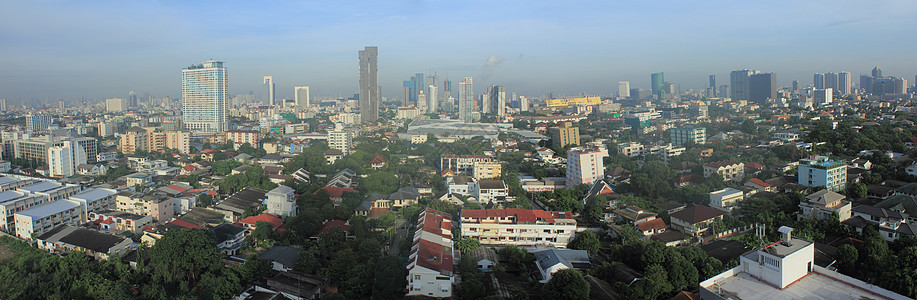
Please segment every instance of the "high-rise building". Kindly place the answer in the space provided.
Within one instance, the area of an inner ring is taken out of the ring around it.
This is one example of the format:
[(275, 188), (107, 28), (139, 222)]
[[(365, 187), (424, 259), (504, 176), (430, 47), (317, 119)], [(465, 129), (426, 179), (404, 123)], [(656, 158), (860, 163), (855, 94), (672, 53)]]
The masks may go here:
[(795, 79), (792, 83), (792, 91), (796, 91), (799, 90), (800, 81), (796, 80)]
[(490, 106), (490, 112), (497, 115), (499, 117), (497, 118), (505, 116), (506, 98), (505, 86), (496, 85), (492, 85), (489, 92)]
[(822, 88), (830, 88), (834, 90), (838, 90), (838, 74), (833, 72), (829, 72), (825, 74), (824, 81), (824, 87)]
[(815, 89), (813, 96), (813, 104), (820, 107), (833, 103), (833, 88), (827, 88), (825, 89)]
[(109, 112), (119, 112), (127, 110), (128, 105), (127, 104), (127, 100), (122, 98), (108, 98), (110, 99), (106, 99), (106, 110)]
[(709, 87), (712, 91), (713, 97), (718, 97), (717, 94), (716, 75), (709, 75)]
[(378, 79), (377, 75), (378, 67), (378, 48), (374, 46), (368, 46), (359, 51), (359, 61), (360, 79), (359, 106), (361, 117), (361, 122), (364, 124), (375, 122), (378, 118), (380, 95), (381, 90), (378, 84)]
[(664, 78), (664, 72), (660, 72), (651, 74), (651, 86), (653, 94), (659, 100), (664, 99), (665, 95), (664, 84), (665, 83)]
[(31, 113), (26, 116), (26, 129), (33, 132), (40, 132), (47, 131), (51, 124), (51, 115), (44, 113)]
[(126, 109), (130, 107), (137, 107), (138, 105), (138, 98), (134, 91), (130, 91), (127, 99), (128, 103)]
[(310, 86), (294, 86), (294, 102), (297, 109), (302, 109), (310, 106)]
[(520, 111), (529, 111), (529, 101), (525, 96), (521, 96), (519, 99), (519, 105)]
[(75, 174), (78, 166), (82, 164), (86, 164), (88, 159), (86, 151), (77, 143), (69, 141), (64, 141), (62, 145), (56, 146), (51, 146), (48, 150), (48, 160), (50, 176), (53, 177), (68, 177)]
[(275, 85), (272, 76), (264, 76), (263, 81), (263, 100), (265, 105), (271, 106), (275, 106)]
[(732, 71), (730, 74), (730, 97), (734, 100), (749, 100), (749, 77), (760, 72), (757, 70), (745, 69), (743, 70)]
[(868, 93), (872, 93), (872, 90), (874, 78), (872, 76), (865, 74), (861, 74), (860, 76), (859, 87), (864, 90), (864, 92)]
[(883, 78), (881, 69), (877, 66), (876, 65), (872, 71), (872, 77), (877, 78)]
[(552, 138), (553, 146), (558, 149), (562, 149), (564, 147), (568, 145), (580, 145), (580, 140), (579, 129), (577, 126), (573, 126), (573, 122), (564, 122), (561, 126), (549, 128), (550, 137)]
[(459, 119), (466, 123), (470, 123), (473, 122), (471, 113), (473, 108), (473, 81), (472, 77), (466, 77), (463, 81), (459, 83)]
[(821, 73), (815, 73), (813, 77), (813, 86), (817, 89), (824, 89), (825, 87), (826, 82), (826, 78), (825, 74)]
[(349, 154), (352, 149), (353, 131), (349, 129), (343, 128), (343, 124), (336, 124), (335, 128), (328, 132), (328, 140), (330, 148), (339, 150), (345, 155)]
[(420, 103), (418, 99), (418, 95), (422, 92), (426, 93), (425, 89), (426, 87), (425, 83), (425, 79), (423, 73), (416, 73), (412, 79), (414, 83), (414, 98), (412, 99), (413, 105), (417, 106), (426, 105), (426, 103)]
[(455, 111), (454, 97), (452, 93), (452, 82), (448, 79), (448, 75), (447, 78), (443, 83), (443, 95), (440, 97), (443, 99), (442, 110), (446, 112), (451, 113)]
[(597, 148), (584, 148), (577, 147), (570, 149), (567, 153), (566, 185), (570, 187), (582, 184), (592, 184), (597, 180), (604, 178), (604, 168), (603, 157), (607, 156), (607, 152)]
[(775, 73), (761, 73), (752, 75), (749, 78), (749, 96), (747, 100), (757, 103), (764, 103), (769, 99), (777, 99), (776, 78)]
[(165, 147), (171, 149), (175, 149), (181, 153), (186, 154), (190, 154), (190, 141), (191, 135), (189, 132), (175, 131), (165, 131)]
[(706, 129), (703, 127), (697, 127), (689, 125), (679, 128), (675, 127), (671, 128), (671, 142), (676, 146), (681, 146), (688, 142), (692, 142), (696, 144), (703, 144), (706, 139)]
[(228, 103), (229, 98), (227, 69), (223, 66), (223, 62), (210, 60), (201, 64), (192, 66), (182, 69), (182, 123), (184, 128), (193, 132), (205, 132), (210, 133), (226, 131), (229, 127)]
[(413, 105), (415, 97), (415, 84), (413, 79), (411, 80), (407, 80), (403, 81), (403, 85), (402, 89), (403, 93), (401, 106), (408, 106)]
[(438, 94), (438, 90), (437, 86), (433, 85), (428, 85), (427, 89), (428, 91), (426, 102), (427, 102), (426, 108), (428, 113), (435, 113), (439, 110), (438, 103), (439, 105)]
[(623, 98), (630, 98), (630, 89), (629, 82), (627, 81), (622, 81), (618, 82), (618, 97)]
[(850, 94), (851, 90), (851, 77), (850, 73), (846, 71), (841, 71), (843, 72), (837, 73), (837, 79), (838, 83), (837, 84), (836, 89), (839, 93), (843, 95)]
[(718, 95), (721, 97), (727, 97), (725, 96), (729, 95), (729, 85), (721, 85), (719, 88), (719, 90)]

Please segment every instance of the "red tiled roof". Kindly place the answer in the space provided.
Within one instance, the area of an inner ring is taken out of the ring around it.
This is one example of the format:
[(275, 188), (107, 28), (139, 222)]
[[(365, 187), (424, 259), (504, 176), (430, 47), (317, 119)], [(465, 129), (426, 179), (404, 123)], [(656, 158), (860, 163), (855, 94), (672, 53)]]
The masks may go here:
[(175, 190), (179, 192), (184, 192), (188, 190), (188, 189), (183, 188), (179, 186), (172, 184), (170, 185), (168, 185), (167, 188)]
[(177, 220), (173, 220), (171, 223), (179, 226), (191, 229), (205, 229), (201, 226), (197, 225), (181, 220), (175, 219)]
[(453, 270), (453, 254), (451, 248), (425, 239), (420, 239), (418, 243), (417, 254), (415, 259), (416, 265), (445, 274), (451, 275)]
[(517, 222), (534, 222), (540, 219), (544, 220), (546, 222), (553, 223), (555, 219), (573, 219), (573, 214), (569, 211), (554, 211), (532, 210), (516, 208), (511, 208), (507, 209), (480, 209), (482, 210), (464, 209), (460, 212), (463, 218), (488, 218), (511, 217), (509, 216), (515, 217)]
[(269, 213), (263, 213), (256, 216), (251, 216), (243, 219), (237, 222), (237, 224), (245, 224), (253, 226), (256, 226), (258, 222), (262, 221), (271, 224), (272, 228), (276, 231), (284, 222), (281, 218)]
[(445, 233), (444, 234), (443, 230), (451, 231), (452, 224), (451, 221), (451, 215), (431, 209), (428, 209), (422, 212), (423, 218), (422, 230), (445, 237), (451, 239), (451, 234)]
[(744, 166), (745, 168), (760, 169), (764, 167), (764, 165), (758, 163), (750, 162), (751, 163), (746, 163)]
[(190, 164), (185, 166), (182, 169), (186, 171), (193, 171), (199, 168), (195, 167), (197, 166), (191, 165)]
[(739, 164), (740, 163), (736, 162), (730, 160), (726, 160), (724, 161), (716, 162), (705, 164), (706, 167), (718, 168), (726, 166), (730, 166), (732, 165)]
[(684, 221), (690, 224), (694, 224), (720, 216), (726, 214), (726, 212), (706, 206), (702, 205), (697, 205), (688, 207), (677, 212), (670, 214), (670, 218), (676, 218)]
[(322, 189), (326, 190), (332, 198), (341, 198), (344, 192), (348, 192), (359, 193), (357, 190), (350, 188), (346, 188), (330, 186), (325, 186), (327, 187), (322, 187)]
[(771, 187), (771, 185), (765, 182), (760, 179), (757, 178), (753, 178), (747, 181), (750, 182), (760, 186), (765, 187), (763, 188)]
[(311, 237), (316, 238), (327, 231), (328, 230), (333, 227), (337, 227), (339, 228), (346, 233), (350, 231), (350, 226), (346, 224), (346, 221), (342, 220), (330, 220), (325, 222), (319, 232)]
[(376, 155), (370, 162), (370, 164), (381, 164), (385, 162), (385, 159), (379, 155)]
[(648, 221), (644, 222), (637, 224), (637, 225), (641, 231), (657, 230), (666, 229), (667, 227), (663, 220), (658, 218)]
[(488, 158), (491, 156), (483, 155), (452, 155), (444, 154), (440, 156), (442, 157), (440, 158)]

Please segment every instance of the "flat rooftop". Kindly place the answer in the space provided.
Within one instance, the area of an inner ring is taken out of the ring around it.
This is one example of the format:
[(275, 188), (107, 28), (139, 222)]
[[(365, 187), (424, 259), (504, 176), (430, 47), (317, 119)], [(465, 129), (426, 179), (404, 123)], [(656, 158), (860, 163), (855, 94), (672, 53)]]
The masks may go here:
[(712, 292), (722, 291), (724, 298), (741, 299), (846, 299), (852, 300), (871, 299), (884, 299), (871, 293), (817, 273), (813, 272), (783, 290), (779, 289), (752, 277), (746, 273), (741, 272), (736, 275), (728, 278), (718, 284), (706, 288)]
[[(780, 257), (784, 257), (797, 251), (813, 243), (808, 241), (795, 238), (791, 238), (791, 245), (785, 245), (779, 242), (774, 243), (770, 245), (763, 247), (760, 251), (766, 252), (766, 253)], [(758, 260), (757, 256), (758, 250), (749, 252), (752, 256), (748, 257), (754, 261)]]
[(40, 183), (39, 183), (18, 188), (22, 190), (26, 191), (30, 193), (44, 192), (59, 188), (63, 185), (53, 182), (45, 181)]
[(26, 210), (16, 213), (18, 215), (22, 215), (27, 216), (33, 218), (31, 219), (41, 218), (80, 206), (81, 205), (76, 202), (68, 200), (59, 200), (45, 204)]
[(9, 183), (18, 181), (19, 180), (10, 177), (4, 176), (0, 176), (0, 185)]
[(93, 202), (103, 198), (115, 195), (116, 193), (115, 191), (102, 189), (98, 188), (93, 188), (86, 190), (79, 194), (70, 197), (73, 198), (83, 200), (87, 202)]
[(21, 198), (26, 194), (20, 192), (9, 190), (11, 191), (6, 191), (0, 192), (0, 204), (4, 204), (7, 202)]

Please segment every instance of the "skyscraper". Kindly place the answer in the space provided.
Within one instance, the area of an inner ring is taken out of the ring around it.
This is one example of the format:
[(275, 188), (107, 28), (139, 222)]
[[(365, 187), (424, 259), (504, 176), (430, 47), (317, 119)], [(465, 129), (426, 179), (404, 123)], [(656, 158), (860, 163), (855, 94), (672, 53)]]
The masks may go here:
[(299, 109), (305, 108), (310, 106), (310, 86), (294, 86), (294, 98), (295, 106)]
[(403, 89), (402, 106), (408, 106), (412, 105), (415, 97), (415, 84), (413, 79), (411, 80), (407, 80), (403, 81)]
[(275, 101), (275, 85), (272, 76), (264, 76), (263, 83), (263, 100), (265, 105), (273, 106)]
[(712, 91), (713, 97), (717, 97), (717, 90), (716, 79), (716, 75), (709, 75), (709, 87)]
[(815, 73), (813, 77), (813, 86), (817, 89), (824, 89), (825, 87), (825, 83), (826, 79), (825, 74), (821, 73)]
[(506, 94), (504, 86), (497, 85), (493, 85), (490, 89), (490, 96), (489, 96), (491, 107), (490, 111), (495, 114), (499, 117), (503, 117), (505, 115), (506, 99)]
[(825, 74), (824, 80), (825, 80), (824, 84), (824, 88), (830, 88), (834, 90), (837, 90), (838, 86), (838, 74), (833, 72), (829, 72)]
[(777, 98), (776, 85), (776, 77), (775, 73), (762, 73), (749, 76), (749, 95), (748, 100), (761, 104), (766, 102), (769, 99), (773, 99)]
[(182, 69), (182, 124), (184, 128), (193, 132), (220, 132), (229, 130), (228, 101), (229, 97), (228, 86), (228, 73), (222, 62), (210, 60), (201, 64), (192, 66)]
[(883, 78), (881, 69), (877, 66), (876, 65), (872, 71), (872, 77), (877, 78)]
[(473, 107), (473, 82), (472, 77), (466, 77), (463, 81), (459, 83), (459, 119), (466, 123), (472, 122), (471, 116), (471, 112)]
[(665, 96), (664, 87), (664, 75), (663, 71), (658, 73), (651, 74), (651, 85), (652, 91), (658, 100), (662, 100)]
[(418, 106), (425, 106), (427, 103), (420, 103), (418, 97), (418, 96), (422, 90), (425, 94), (426, 93), (425, 89), (426, 87), (423, 73), (416, 73), (414, 77), (411, 78), (414, 83), (414, 98), (412, 99), (413, 105)]
[(378, 118), (380, 95), (380, 88), (378, 85), (377, 70), (378, 72), (378, 48), (374, 46), (368, 46), (359, 51), (360, 81), (359, 106), (361, 117), (361, 122), (364, 124), (375, 122)]
[(796, 80), (795, 79), (792, 83), (792, 91), (796, 91), (800, 89), (799, 88), (800, 81)]
[(435, 113), (438, 111), (439, 107), (438, 93), (438, 89), (436, 85), (428, 85), (427, 103), (427, 113)]
[(850, 73), (846, 71), (841, 71), (843, 72), (838, 73), (838, 82), (837, 89), (842, 95), (849, 94), (850, 94), (851, 90), (851, 75)]
[(730, 97), (734, 100), (749, 100), (749, 77), (760, 72), (757, 70), (745, 69), (743, 70), (732, 71), (730, 74)]
[(629, 98), (630, 96), (630, 89), (629, 82), (627, 81), (621, 81), (619, 82), (618, 83), (618, 97), (625, 98)]

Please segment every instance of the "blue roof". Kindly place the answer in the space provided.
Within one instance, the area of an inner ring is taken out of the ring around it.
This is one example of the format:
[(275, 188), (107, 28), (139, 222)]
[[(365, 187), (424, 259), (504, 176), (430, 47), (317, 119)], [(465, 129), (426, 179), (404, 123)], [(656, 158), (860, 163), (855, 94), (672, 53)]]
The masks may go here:
[(9, 190), (11, 191), (6, 191), (0, 192), (0, 204), (6, 203), (6, 202), (17, 199), (22, 198), (25, 194), (20, 192)]
[(45, 204), (26, 210), (16, 213), (18, 215), (22, 215), (30, 217), (33, 219), (41, 218), (50, 215), (65, 211), (74, 208), (82, 206), (78, 203), (73, 201), (67, 200), (59, 200)]
[(116, 192), (112, 190), (108, 190), (99, 188), (90, 188), (77, 195), (71, 196), (72, 199), (77, 199), (86, 201), (87, 203), (91, 203), (100, 199), (111, 196), (116, 194)]
[(63, 185), (56, 182), (44, 181), (39, 183), (27, 186), (21, 187), (18, 189), (26, 191), (30, 193), (44, 192), (59, 188)]
[(0, 184), (4, 184), (14, 182), (19, 180), (9, 177), (5, 176), (1, 176), (3, 177), (0, 177)]

